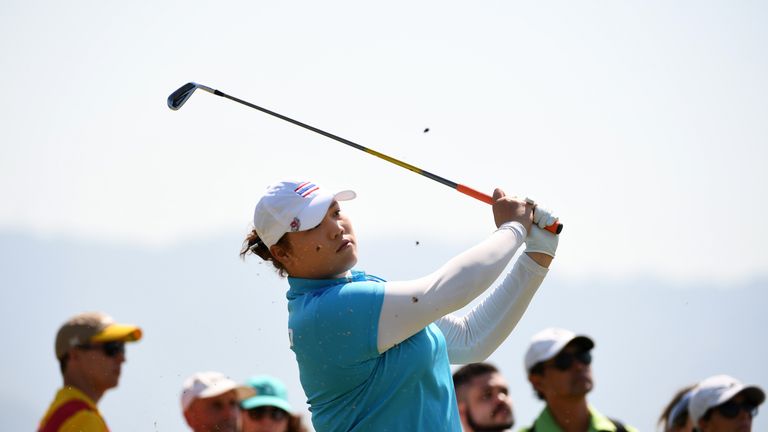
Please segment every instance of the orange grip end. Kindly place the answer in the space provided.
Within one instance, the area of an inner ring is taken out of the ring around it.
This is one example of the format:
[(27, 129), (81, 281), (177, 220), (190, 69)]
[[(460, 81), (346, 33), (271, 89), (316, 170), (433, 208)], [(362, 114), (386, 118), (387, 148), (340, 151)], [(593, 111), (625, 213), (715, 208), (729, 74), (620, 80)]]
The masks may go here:
[(556, 235), (560, 234), (563, 228), (563, 224), (558, 221), (553, 224), (544, 228), (546, 230)]
[[(469, 187), (459, 184), (456, 185), (456, 190), (469, 196), (486, 203), (492, 205), (494, 201), (492, 197)], [(556, 235), (560, 234), (563, 228), (563, 224), (558, 221), (551, 225), (544, 228), (548, 231)]]
[(456, 190), (469, 196), (491, 205), (495, 202), (492, 197), (476, 190), (463, 185), (457, 184), (456, 186)]

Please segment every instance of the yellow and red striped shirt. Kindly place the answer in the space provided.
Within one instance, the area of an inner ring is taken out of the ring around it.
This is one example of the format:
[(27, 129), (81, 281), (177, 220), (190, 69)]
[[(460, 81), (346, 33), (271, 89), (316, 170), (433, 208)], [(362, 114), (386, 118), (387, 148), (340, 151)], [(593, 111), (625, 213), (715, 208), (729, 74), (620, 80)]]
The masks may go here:
[(94, 402), (86, 395), (75, 387), (65, 386), (58, 391), (53, 401), (42, 419), (38, 428), (38, 432), (109, 432), (107, 425)]

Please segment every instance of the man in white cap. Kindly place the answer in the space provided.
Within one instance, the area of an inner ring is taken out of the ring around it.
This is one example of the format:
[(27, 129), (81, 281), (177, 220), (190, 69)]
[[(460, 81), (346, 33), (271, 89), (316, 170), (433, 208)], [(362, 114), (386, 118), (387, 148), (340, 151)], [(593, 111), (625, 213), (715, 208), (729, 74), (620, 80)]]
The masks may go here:
[(106, 391), (118, 385), (122, 365), (125, 361), (125, 343), (139, 340), (142, 336), (142, 330), (134, 325), (115, 323), (112, 318), (102, 312), (89, 312), (76, 315), (63, 324), (58, 331), (55, 342), (55, 352), (63, 379), (63, 386), (57, 393), (38, 427), (39, 432), (75, 431), (102, 432), (108, 431), (107, 425), (97, 407), (98, 402)]
[(757, 413), (758, 408), (765, 400), (765, 393), (758, 386), (747, 386), (738, 380), (728, 375), (715, 375), (700, 382), (691, 393), (689, 405), (689, 413), (694, 424), (699, 432), (750, 432), (752, 428), (752, 419)]
[(546, 406), (530, 428), (524, 430), (530, 432), (613, 432), (636, 431), (634, 427), (626, 426), (617, 420), (609, 418), (600, 413), (587, 402), (587, 395), (593, 388), (591, 365), (591, 351), (595, 344), (589, 337), (576, 334), (568, 330), (556, 328), (548, 328), (534, 335), (525, 356), (525, 368), (529, 379), (538, 397), (546, 402)]
[(239, 385), (234, 381), (219, 372), (208, 371), (196, 373), (186, 379), (184, 383), (181, 398), (182, 410), (187, 423), (194, 432), (236, 432), (240, 431), (239, 410), (239, 401), (254, 394), (253, 390)]

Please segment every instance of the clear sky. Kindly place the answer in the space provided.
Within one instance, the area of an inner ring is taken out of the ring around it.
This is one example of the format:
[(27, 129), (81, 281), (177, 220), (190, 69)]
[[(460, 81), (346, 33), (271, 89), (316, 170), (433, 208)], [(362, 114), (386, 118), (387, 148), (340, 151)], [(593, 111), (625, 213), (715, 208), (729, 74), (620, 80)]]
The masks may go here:
[[(168, 94), (187, 81), (196, 81), (324, 129), (447, 178), (489, 193), (498, 185), (511, 194), (532, 197), (561, 216), (566, 227), (552, 274), (561, 286), (648, 280), (692, 290), (739, 290), (765, 279), (768, 261), (763, 245), (768, 239), (765, 166), (768, 159), (768, 5), (757, 1), (417, 2), (207, 2), (93, 1), (7, 0), (0, 4), (0, 64), (4, 85), (0, 108), (0, 225), (4, 241), (18, 237), (86, 244), (163, 256), (180, 245), (234, 237), (247, 230), (254, 202), (267, 184), (285, 178), (308, 178), (324, 185), (354, 188), (361, 198), (353, 207), (357, 230), (378, 245), (438, 241), (454, 252), (485, 236), (493, 226), (488, 207), (432, 181), (318, 135), (210, 94), (196, 94), (181, 111), (171, 112), (164, 103)], [(12, 279), (33, 291), (20, 292), (3, 286), (4, 295), (20, 305), (36, 301), (31, 280)], [(52, 327), (80, 309), (76, 303), (47, 309)], [(89, 307), (119, 309), (120, 297), (108, 295)], [(36, 392), (46, 401), (57, 382)], [(435, 257), (423, 257), (415, 263), (427, 267)], [(401, 250), (394, 246), (380, 256), (396, 256)], [(131, 319), (133, 311), (125, 309), (118, 318)], [(174, 282), (164, 289), (181, 290)]]

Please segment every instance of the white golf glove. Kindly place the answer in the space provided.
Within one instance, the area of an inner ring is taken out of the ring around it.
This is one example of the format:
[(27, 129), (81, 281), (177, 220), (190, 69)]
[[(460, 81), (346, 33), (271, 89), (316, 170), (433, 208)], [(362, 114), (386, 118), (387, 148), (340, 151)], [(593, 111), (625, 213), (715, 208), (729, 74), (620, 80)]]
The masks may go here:
[(554, 257), (559, 241), (559, 236), (543, 229), (555, 223), (559, 219), (549, 210), (538, 206), (534, 209), (533, 224), (525, 242), (526, 244), (526, 252), (536, 252), (545, 254)]
[(539, 207), (541, 206), (536, 206), (534, 210), (533, 219), (533, 223), (537, 225), (538, 227), (543, 229), (548, 226), (552, 225), (559, 219), (553, 215), (551, 211), (545, 208)]

